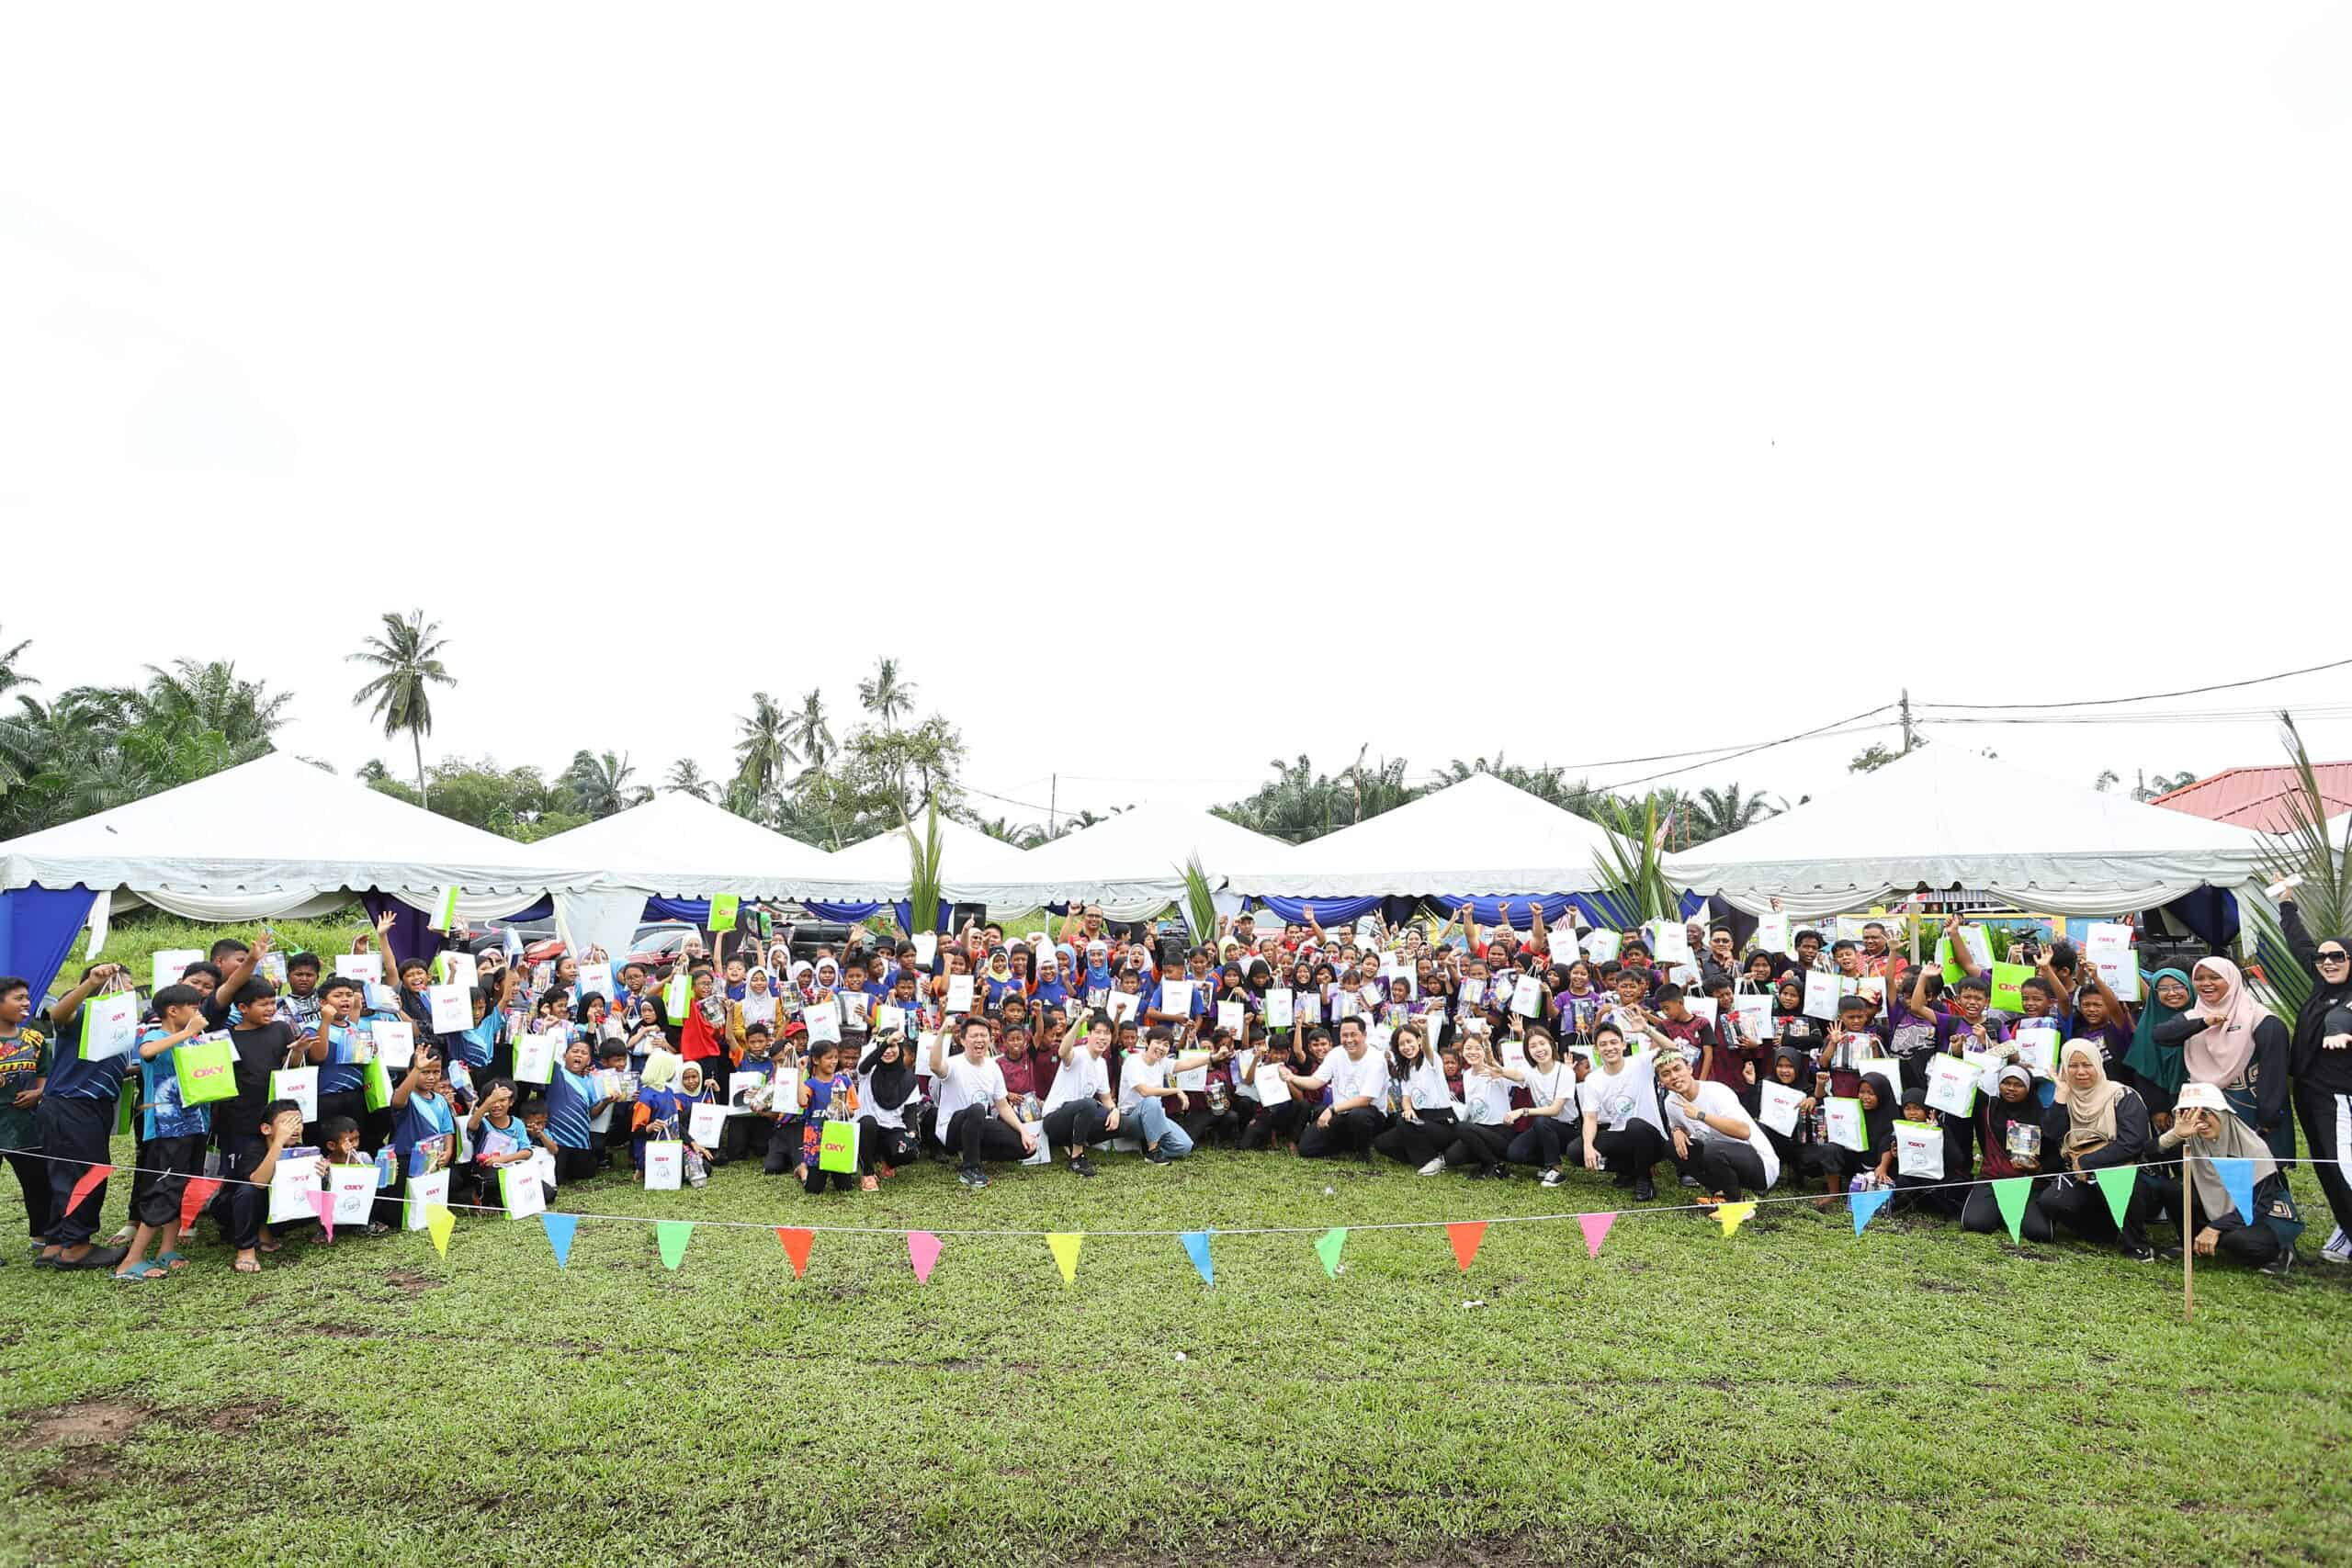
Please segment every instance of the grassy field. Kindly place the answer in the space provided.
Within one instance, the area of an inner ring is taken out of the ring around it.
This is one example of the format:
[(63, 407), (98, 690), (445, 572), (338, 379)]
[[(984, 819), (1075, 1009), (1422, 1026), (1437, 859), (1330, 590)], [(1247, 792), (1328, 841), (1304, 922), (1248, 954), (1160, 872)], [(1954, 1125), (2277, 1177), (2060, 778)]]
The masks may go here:
[[(208, 1237), (190, 1273), (141, 1287), (9, 1266), (0, 1269), (0, 1440), (9, 1447), (0, 1554), (12, 1562), (774, 1563), (1813, 1562), (2346, 1561), (2352, 1282), (2315, 1263), (2288, 1282), (2217, 1268), (2200, 1272), (2197, 1322), (2181, 1323), (2178, 1269), (2137, 1267), (2087, 1247), (2032, 1247), (1883, 1217), (1859, 1240), (1843, 1215), (1770, 1207), (1732, 1238), (1688, 1213), (1629, 1213), (1589, 1260), (1574, 1221), (1496, 1224), (1464, 1276), (1441, 1229), (1353, 1230), (1334, 1279), (1311, 1247), (1321, 1226), (1605, 1210), (1624, 1196), (1592, 1178), (1556, 1190), (1208, 1152), (1165, 1171), (1117, 1155), (1091, 1184), (1057, 1170), (1019, 1170), (971, 1195), (937, 1165), (901, 1174), (878, 1195), (815, 1199), (739, 1165), (700, 1191), (649, 1195), (610, 1178), (565, 1193), (566, 1210), (704, 1220), (675, 1274), (662, 1268), (650, 1224), (586, 1219), (562, 1272), (537, 1223), (467, 1217), (442, 1259), (422, 1234), (288, 1248), (257, 1278), (234, 1276)], [(937, 1229), (945, 1246), (929, 1285), (916, 1282), (899, 1235), (821, 1235), (797, 1282), (769, 1225), (799, 1222)], [(1310, 1234), (1220, 1237), (1206, 1288), (1174, 1239), (1100, 1232), (1301, 1225)], [(1040, 1234), (1050, 1229), (1094, 1231), (1066, 1286)], [(0, 1228), (22, 1224), (10, 1183)]]

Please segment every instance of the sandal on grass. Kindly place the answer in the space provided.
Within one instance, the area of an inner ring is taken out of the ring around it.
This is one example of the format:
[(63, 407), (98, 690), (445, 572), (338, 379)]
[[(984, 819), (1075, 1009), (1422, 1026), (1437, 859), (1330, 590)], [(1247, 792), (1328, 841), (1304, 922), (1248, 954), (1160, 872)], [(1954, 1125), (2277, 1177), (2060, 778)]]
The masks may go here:
[(133, 1282), (167, 1278), (169, 1269), (156, 1262), (148, 1261), (132, 1264), (113, 1273), (110, 1278), (121, 1282)]
[(190, 1266), (190, 1260), (175, 1249), (158, 1255), (153, 1261), (165, 1269), (167, 1272), (176, 1272)]
[(261, 1265), (256, 1258), (239, 1257), (232, 1262), (233, 1270), (241, 1273), (256, 1274), (261, 1271)]

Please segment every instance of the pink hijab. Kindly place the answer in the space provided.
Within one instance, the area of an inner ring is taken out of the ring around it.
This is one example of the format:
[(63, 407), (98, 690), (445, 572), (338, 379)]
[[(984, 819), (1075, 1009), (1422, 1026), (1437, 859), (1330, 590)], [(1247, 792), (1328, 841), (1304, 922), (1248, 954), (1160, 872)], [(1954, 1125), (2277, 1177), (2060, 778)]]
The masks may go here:
[(2211, 970), (2226, 981), (2230, 989), (2217, 1011), (2193, 990), (2188, 1014), (2203, 1021), (2207, 1026), (2184, 1043), (2185, 1059), (2189, 1081), (2226, 1086), (2239, 1079), (2255, 1049), (2255, 1029), (2267, 1013), (2251, 995), (2236, 965), (2226, 958), (2210, 957), (2198, 962), (2191, 973), (2192, 983), (2197, 970)]

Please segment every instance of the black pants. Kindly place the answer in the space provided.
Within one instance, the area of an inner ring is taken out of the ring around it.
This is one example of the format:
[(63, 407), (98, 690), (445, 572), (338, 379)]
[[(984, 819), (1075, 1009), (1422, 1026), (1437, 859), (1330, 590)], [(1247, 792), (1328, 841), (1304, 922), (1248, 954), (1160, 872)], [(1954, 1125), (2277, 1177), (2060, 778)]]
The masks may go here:
[(339, 1117), (347, 1117), (363, 1129), (363, 1138), (368, 1113), (363, 1089), (319, 1094), (317, 1098), (318, 1119), (305, 1125), (302, 1142), (312, 1146), (323, 1146), (322, 1126), (327, 1121)]
[(2314, 1164), (2311, 1167), (2336, 1224), (2352, 1237), (2352, 1178), (2335, 1162), (2342, 1141), (2338, 1133), (2345, 1119), (2352, 1117), (2352, 1096), (2340, 1096), (2317, 1088), (2308, 1088), (2299, 1083), (2294, 1090), (2294, 1106)]
[(1333, 1111), (1329, 1124), (1311, 1123), (1299, 1134), (1298, 1154), (1304, 1159), (1354, 1155), (1369, 1157), (1374, 1139), (1386, 1128), (1387, 1119), (1384, 1113), (1368, 1105), (1343, 1111)]
[(1021, 1134), (1000, 1119), (989, 1106), (971, 1105), (958, 1111), (948, 1127), (944, 1144), (957, 1154), (961, 1165), (967, 1169), (978, 1169), (985, 1160), (1017, 1161), (1025, 1158), (1027, 1151)]
[(1690, 1144), (1690, 1157), (1684, 1168), (1698, 1178), (1703, 1190), (1737, 1201), (1748, 1189), (1762, 1191), (1770, 1188), (1761, 1155), (1748, 1142), (1724, 1137), (1712, 1137)]
[(389, 1110), (366, 1110), (364, 1091), (361, 1097), (362, 1113), (359, 1118), (362, 1148), (372, 1156), (393, 1139), (394, 1114)]
[(1475, 1166), (1483, 1168), (1506, 1163), (1505, 1157), (1512, 1134), (1506, 1124), (1458, 1122), (1454, 1128), (1455, 1139), (1445, 1150), (1443, 1157), (1448, 1167)]
[(1866, 1151), (1854, 1150), (1831, 1143), (1825, 1142), (1805, 1146), (1804, 1161), (1808, 1173), (1826, 1179), (1832, 1179), (1836, 1187), (1842, 1191), (1852, 1177), (1867, 1168), (1874, 1168), (1878, 1161)]
[(1269, 1108), (1261, 1104), (1242, 1132), (1240, 1145), (1244, 1150), (1263, 1148), (1275, 1141), (1291, 1142), (1296, 1139), (1307, 1108), (1305, 1102), (1295, 1097)]
[(599, 1151), (594, 1147), (575, 1148), (559, 1145), (556, 1156), (556, 1171), (559, 1185), (584, 1181), (599, 1174), (602, 1163)]
[(1456, 1115), (1450, 1108), (1417, 1109), (1414, 1121), (1400, 1118), (1373, 1141), (1374, 1152), (1416, 1168), (1440, 1157), (1455, 1138)]
[(1960, 1213), (1967, 1189), (1944, 1184), (1943, 1179), (1903, 1176), (1899, 1174), (1895, 1177), (1896, 1188), (1894, 1206), (1898, 1212), (1906, 1211), (1954, 1217)]
[(824, 1169), (820, 1164), (810, 1164), (801, 1174), (801, 1181), (806, 1192), (812, 1195), (823, 1192), (829, 1184), (836, 1190), (848, 1190), (856, 1183), (855, 1173)]
[(901, 1127), (885, 1127), (873, 1116), (860, 1118), (859, 1166), (862, 1174), (873, 1174), (882, 1166), (899, 1167), (911, 1164), (918, 1156), (912, 1136)]
[(23, 1198), (28, 1218), (28, 1236), (46, 1240), (51, 1208), (51, 1195), (49, 1162), (29, 1152), (8, 1151), (5, 1156), (15, 1172)]
[[(2001, 1213), (1994, 1188), (1988, 1185), (1967, 1188), (1960, 1216), (1962, 1231), (1979, 1234), (2005, 1234), (2007, 1226)], [(2045, 1244), (2055, 1239), (2052, 1224), (2038, 1204), (2039, 1185), (2029, 1190), (2028, 1202), (2019, 1218), (2019, 1237), (2023, 1240)]]
[[(2263, 1223), (2245, 1224), (2242, 1216), (2232, 1216), (2222, 1230), (2216, 1245), (2218, 1256), (2259, 1268), (2275, 1260), (2286, 1248), (2278, 1234)], [(2177, 1223), (2183, 1204), (2179, 1181), (2143, 1172), (2141, 1180), (2141, 1193), (2150, 1212), (2161, 1207), (2168, 1210)], [(2269, 1201), (2277, 1195), (2278, 1176), (2257, 1187), (2254, 1200), (2257, 1211), (2266, 1210)], [(2214, 1216), (2206, 1213), (2200, 1202), (2195, 1223), (2197, 1231), (2214, 1225)], [(2191, 1236), (2185, 1233), (2183, 1245), (2189, 1245)]]
[(1636, 1118), (1617, 1130), (1596, 1130), (1592, 1137), (1593, 1147), (1603, 1162), (1603, 1168), (1632, 1184), (1649, 1178), (1657, 1162), (1667, 1151), (1667, 1143), (1662, 1134), (1646, 1121)]
[(266, 1141), (255, 1134), (238, 1136), (223, 1134), (220, 1138), (223, 1185), (211, 1201), (210, 1212), (225, 1230), (232, 1246), (242, 1252), (258, 1247), (266, 1195), (261, 1188), (251, 1185), (252, 1174), (266, 1155)]
[(803, 1122), (798, 1119), (780, 1119), (771, 1130), (763, 1167), (764, 1174), (773, 1175), (799, 1170), (803, 1160)]
[(1088, 1097), (1064, 1102), (1046, 1114), (1043, 1120), (1044, 1135), (1054, 1148), (1077, 1147), (1080, 1149), (1105, 1137), (1109, 1111), (1096, 1100)]
[(157, 1228), (177, 1224), (182, 1199), (188, 1180), (202, 1174), (206, 1139), (201, 1134), (150, 1140), (141, 1145), (131, 1203), (132, 1220)]
[(1581, 1131), (1575, 1122), (1563, 1122), (1552, 1116), (1538, 1116), (1509, 1143), (1505, 1156), (1508, 1163), (1550, 1168), (1560, 1163), (1565, 1152), (1573, 1146), (1580, 1151)]
[(2092, 1176), (2069, 1177), (2052, 1182), (2039, 1196), (2041, 1206), (2055, 1231), (2071, 1232), (2087, 1241), (2116, 1241), (2129, 1250), (2146, 1246), (2143, 1229), (2145, 1198), (2136, 1184), (2121, 1226), (2116, 1226), (2105, 1195)]
[(1230, 1102), (1223, 1112), (1213, 1110), (1206, 1103), (1205, 1095), (1196, 1093), (1193, 1098), (1193, 1108), (1173, 1119), (1197, 1148), (1214, 1143), (1229, 1145), (1237, 1143), (1240, 1131), (1240, 1113)]
[(772, 1133), (777, 1124), (775, 1120), (755, 1113), (751, 1115), (730, 1116), (723, 1122), (720, 1141), (721, 1152), (730, 1160), (757, 1157), (763, 1161), (768, 1151)]
[(107, 1184), (97, 1183), (77, 1207), (68, 1212), (74, 1187), (93, 1166), (110, 1163), (110, 1143), (117, 1109), (114, 1100), (44, 1098), (38, 1106), (37, 1124), (50, 1186), (48, 1240), (63, 1248), (88, 1242), (100, 1224)]

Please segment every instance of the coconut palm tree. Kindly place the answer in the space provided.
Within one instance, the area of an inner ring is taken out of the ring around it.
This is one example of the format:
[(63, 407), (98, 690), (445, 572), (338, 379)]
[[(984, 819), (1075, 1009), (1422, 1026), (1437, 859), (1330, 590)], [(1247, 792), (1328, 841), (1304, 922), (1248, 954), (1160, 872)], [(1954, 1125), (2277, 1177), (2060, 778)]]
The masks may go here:
[(17, 660), (30, 645), (30, 639), (26, 639), (0, 652), (0, 694), (21, 686), (40, 685), (38, 679), (21, 671), (17, 666)]
[(780, 787), (786, 765), (798, 759), (787, 738), (793, 720), (765, 692), (754, 693), (752, 715), (737, 718), (741, 734), (734, 750), (738, 764), (737, 781), (753, 800), (765, 800)]
[(701, 773), (697, 763), (691, 759), (680, 759), (673, 763), (662, 786), (665, 791), (688, 795), (699, 800), (709, 801), (715, 783)]
[(625, 753), (617, 757), (609, 750), (597, 755), (582, 749), (556, 782), (572, 809), (593, 818), (605, 818), (650, 799), (651, 789), (630, 783), (635, 773)]
[(447, 645), (435, 622), (427, 621), (418, 609), (404, 619), (390, 612), (381, 613), (383, 633), (365, 638), (362, 650), (347, 657), (380, 671), (353, 694), (354, 706), (374, 704), (374, 716), (381, 720), (387, 738), (406, 730), (412, 740), (420, 803), (425, 799), (426, 783), (421, 750), (422, 737), (432, 730), (431, 686), (457, 684), (439, 657)]
[(885, 657), (878, 659), (874, 678), (859, 681), (857, 691), (861, 706), (888, 726), (911, 710), (915, 703), (917, 692), (914, 683), (901, 680), (897, 660)]
[(800, 709), (787, 719), (785, 738), (790, 747), (813, 768), (821, 769), (825, 761), (837, 749), (833, 735), (827, 721), (820, 692), (813, 689), (804, 694)]

